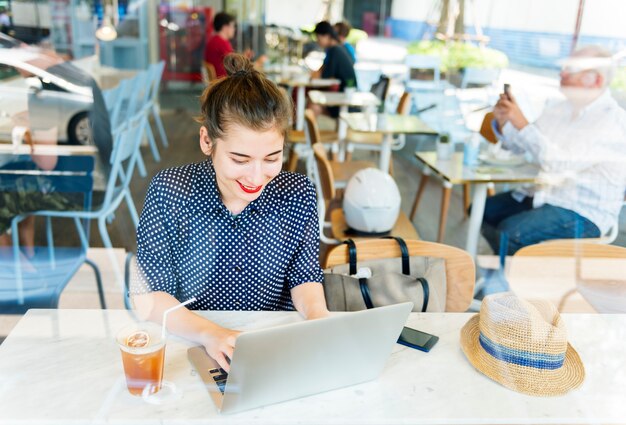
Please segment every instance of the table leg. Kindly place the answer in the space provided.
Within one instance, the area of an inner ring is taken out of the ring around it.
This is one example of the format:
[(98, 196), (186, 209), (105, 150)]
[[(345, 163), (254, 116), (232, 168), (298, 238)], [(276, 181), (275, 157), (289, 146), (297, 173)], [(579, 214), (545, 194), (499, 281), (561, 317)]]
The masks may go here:
[(391, 156), (392, 133), (385, 134), (385, 135), (381, 144), (380, 156), (379, 169), (387, 173), (389, 172), (389, 164)]
[(306, 100), (305, 97), (305, 86), (298, 86), (297, 96), (296, 115), (296, 130), (301, 131), (304, 129), (304, 116)]
[[(346, 146), (347, 142), (346, 138), (347, 132), (347, 123), (339, 117), (338, 120), (338, 137), (339, 139), (337, 149), (333, 143), (333, 152), (338, 154), (338, 158), (339, 162), (344, 162), (346, 158)], [(348, 106), (340, 106), (340, 116), (343, 114), (348, 112)], [(336, 149), (339, 152), (335, 152)]]
[(463, 214), (466, 219), (468, 216), (468, 211), (470, 204), (471, 187), (470, 183), (464, 183), (463, 186)]
[(441, 205), (439, 229), (438, 234), (437, 242), (442, 243), (444, 238), (448, 212), (450, 200), (452, 189), (452, 184), (446, 181), (443, 185)]
[(411, 211), (409, 219), (413, 220), (415, 215), (424, 190), (429, 179), (430, 175), (430, 168), (423, 168), (422, 175), (415, 198)]
[(474, 185), (474, 190), (472, 206), (469, 224), (467, 241), (466, 246), (466, 251), (474, 258), (476, 258), (480, 230), (483, 219), (488, 183), (478, 183)]

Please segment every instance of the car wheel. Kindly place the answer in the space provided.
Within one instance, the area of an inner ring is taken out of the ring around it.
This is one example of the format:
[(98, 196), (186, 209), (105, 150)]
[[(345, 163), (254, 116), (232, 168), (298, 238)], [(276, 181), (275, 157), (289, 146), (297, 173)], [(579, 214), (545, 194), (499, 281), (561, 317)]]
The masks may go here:
[(68, 143), (72, 145), (87, 145), (91, 143), (92, 137), (92, 132), (90, 120), (87, 112), (81, 112), (73, 117), (70, 121), (67, 132), (68, 136)]

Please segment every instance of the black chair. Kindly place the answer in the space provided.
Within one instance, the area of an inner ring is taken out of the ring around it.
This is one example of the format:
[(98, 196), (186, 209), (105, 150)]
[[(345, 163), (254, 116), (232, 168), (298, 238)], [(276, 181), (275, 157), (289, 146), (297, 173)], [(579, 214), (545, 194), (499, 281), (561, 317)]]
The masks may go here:
[(370, 92), (374, 94), (380, 101), (382, 106), (386, 100), (389, 89), (390, 83), (390, 78), (385, 75), (381, 75), (378, 81), (371, 86)]

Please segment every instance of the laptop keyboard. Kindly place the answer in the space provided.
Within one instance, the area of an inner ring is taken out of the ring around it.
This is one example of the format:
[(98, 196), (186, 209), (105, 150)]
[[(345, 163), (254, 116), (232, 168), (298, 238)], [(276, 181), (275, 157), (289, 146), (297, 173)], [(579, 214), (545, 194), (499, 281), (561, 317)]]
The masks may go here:
[(224, 394), (225, 387), (228, 375), (228, 373), (221, 368), (217, 369), (217, 368), (213, 369), (210, 369), (209, 372), (222, 394)]

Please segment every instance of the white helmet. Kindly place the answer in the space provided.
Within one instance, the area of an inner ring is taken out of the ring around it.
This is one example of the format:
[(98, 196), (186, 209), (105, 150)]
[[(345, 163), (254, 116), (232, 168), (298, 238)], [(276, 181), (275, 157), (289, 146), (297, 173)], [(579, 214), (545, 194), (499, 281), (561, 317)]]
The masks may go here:
[(343, 208), (346, 221), (349, 227), (357, 231), (369, 233), (384, 233), (390, 231), (396, 223), (400, 210), (401, 199), (399, 190), (394, 180), (390, 175), (375, 168), (368, 168), (359, 171), (352, 176), (346, 187), (343, 202)]

